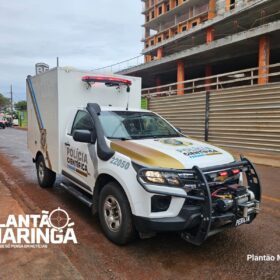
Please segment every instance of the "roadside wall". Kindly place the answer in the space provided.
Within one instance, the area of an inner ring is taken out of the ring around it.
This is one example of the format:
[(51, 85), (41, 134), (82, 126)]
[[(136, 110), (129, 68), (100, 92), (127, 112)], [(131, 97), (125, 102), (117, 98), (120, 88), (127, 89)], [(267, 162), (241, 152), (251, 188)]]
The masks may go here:
[(182, 129), (183, 133), (200, 140), (205, 140), (225, 147), (251, 149), (266, 152), (271, 152), (280, 155), (280, 83), (263, 86), (255, 86), (243, 87), (225, 90), (187, 94), (180, 96), (172, 96), (152, 97), (149, 101), (149, 109), (158, 113), (177, 127)]

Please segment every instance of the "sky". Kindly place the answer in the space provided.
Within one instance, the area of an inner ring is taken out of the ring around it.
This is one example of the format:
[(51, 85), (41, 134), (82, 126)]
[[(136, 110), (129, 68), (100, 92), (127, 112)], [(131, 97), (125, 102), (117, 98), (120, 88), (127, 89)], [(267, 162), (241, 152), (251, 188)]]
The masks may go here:
[(77, 1), (71, 0), (46, 0), (42, 1), (34, 0), (14, 0), (10, 1), (0, 0), (0, 92), (8, 97), (11, 83), (13, 87), (15, 101), (25, 100), (25, 80), (28, 75), (35, 75), (35, 63), (40, 62), (47, 63), (51, 68), (56, 66), (56, 57), (59, 57), (60, 66), (69, 66), (89, 70), (113, 64), (140, 55), (142, 48), (141, 42), (143, 18), (141, 14), (142, 4), (141, 0), (81, 0)]

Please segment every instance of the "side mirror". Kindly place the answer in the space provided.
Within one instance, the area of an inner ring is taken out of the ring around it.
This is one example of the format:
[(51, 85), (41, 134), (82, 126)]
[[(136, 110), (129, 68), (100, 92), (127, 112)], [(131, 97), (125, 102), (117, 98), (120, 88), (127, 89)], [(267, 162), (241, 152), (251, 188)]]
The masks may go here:
[(73, 139), (78, 142), (87, 143), (89, 143), (94, 144), (96, 141), (96, 136), (92, 131), (86, 130), (75, 130), (73, 134)]

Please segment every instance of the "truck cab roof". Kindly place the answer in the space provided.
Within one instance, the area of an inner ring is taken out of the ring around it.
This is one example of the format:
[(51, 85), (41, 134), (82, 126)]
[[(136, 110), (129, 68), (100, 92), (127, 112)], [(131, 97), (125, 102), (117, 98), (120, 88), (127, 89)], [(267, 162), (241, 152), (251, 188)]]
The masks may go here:
[[(150, 110), (134, 108), (130, 108), (126, 109), (125, 107), (107, 106), (101, 106), (101, 111), (123, 111), (140, 112), (151, 112)], [(80, 107), (76, 108), (76, 110), (86, 110), (86, 108), (84, 107)]]

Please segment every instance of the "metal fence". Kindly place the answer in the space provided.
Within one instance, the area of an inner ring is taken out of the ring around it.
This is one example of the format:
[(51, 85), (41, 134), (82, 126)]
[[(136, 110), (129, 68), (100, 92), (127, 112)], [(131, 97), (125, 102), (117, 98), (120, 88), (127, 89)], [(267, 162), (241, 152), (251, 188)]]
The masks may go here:
[(181, 128), (185, 134), (200, 140), (205, 140), (215, 144), (227, 147), (239, 148), (243, 148), (276, 153), (280, 156), (280, 82), (263, 86), (249, 86), (220, 90), (206, 91), (193, 94), (162, 96), (158, 96), (150, 95), (149, 102), (149, 109), (160, 114), (177, 127)]
[(202, 140), (204, 139), (205, 125), (205, 114), (206, 94), (204, 93), (194, 95), (172, 96), (155, 98), (151, 98), (148, 103), (148, 108), (153, 111), (159, 114), (168, 120), (177, 127), (179, 128), (185, 133), (198, 139)]

